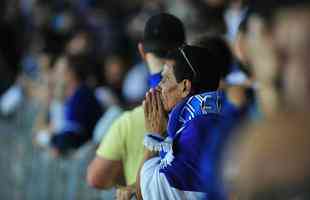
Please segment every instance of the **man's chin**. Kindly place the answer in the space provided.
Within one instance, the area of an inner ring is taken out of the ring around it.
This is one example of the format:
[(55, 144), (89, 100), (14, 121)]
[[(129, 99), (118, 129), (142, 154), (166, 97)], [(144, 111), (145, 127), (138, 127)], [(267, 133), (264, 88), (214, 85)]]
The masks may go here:
[(171, 111), (172, 109), (168, 107), (165, 105), (164, 104), (164, 108), (163, 106), (165, 112), (167, 112), (167, 113)]
[(164, 110), (166, 113), (170, 113), (173, 109), (175, 106), (174, 104), (174, 106), (170, 105), (164, 104)]

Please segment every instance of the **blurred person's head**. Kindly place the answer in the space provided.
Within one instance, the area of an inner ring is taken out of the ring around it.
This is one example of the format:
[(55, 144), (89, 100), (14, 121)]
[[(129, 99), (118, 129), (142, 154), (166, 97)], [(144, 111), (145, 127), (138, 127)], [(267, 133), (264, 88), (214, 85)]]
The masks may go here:
[(162, 74), (162, 79), (159, 85), (159, 88), (161, 92), (161, 96), (165, 110), (169, 111), (178, 103), (188, 96), (205, 92), (214, 91), (218, 89), (223, 67), (221, 66), (222, 62), (217, 59), (217, 55), (212, 54), (208, 49), (199, 47), (185, 45), (182, 47), (169, 53), (166, 60)]
[(283, 85), (286, 103), (294, 109), (302, 110), (307, 109), (310, 96), (310, 58), (309, 54), (310, 50), (310, 5), (309, 1), (299, 0), (281, 5), (281, 8), (277, 11), (277, 15), (275, 18), (275, 24), (274, 31), (278, 54), (281, 60), (281, 66), (283, 69), (284, 83)]
[(275, 48), (274, 39), (272, 33), (273, 24), (272, 21), (272, 13), (275, 9), (275, 3), (272, 1), (268, 2), (264, 2), (257, 0), (252, 0), (249, 6), (250, 6), (244, 19), (240, 25), (239, 32), (235, 46), (235, 53), (241, 62), (247, 65), (251, 65), (253, 69), (256, 80), (260, 82), (260, 84), (269, 84), (274, 82), (278, 73), (278, 65), (275, 53)]
[[(240, 70), (237, 72), (233, 70), (234, 58), (231, 49), (227, 41), (222, 37), (217, 35), (211, 34), (207, 34), (197, 39), (192, 43), (193, 45), (203, 47), (207, 49), (216, 56), (218, 61), (220, 62), (219, 67), (223, 67), (221, 74), (220, 88), (225, 90), (228, 98), (235, 106), (244, 106), (247, 101), (246, 93), (245, 89), (249, 87), (251, 84), (250, 80), (244, 72)], [(240, 76), (234, 78), (233, 76)]]
[[(273, 54), (275, 54), (279, 66), (277, 72), (283, 78), (283, 92), (284, 96), (288, 101), (282, 106), (282, 110), (292, 106), (297, 109), (299, 113), (289, 112), (276, 112), (276, 115), (270, 117), (262, 123), (252, 126), (244, 131), (244, 134), (234, 139), (233, 144), (227, 151), (227, 156), (226, 160), (230, 160), (224, 166), (224, 171), (229, 187), (236, 197), (236, 199), (245, 200), (263, 200), (267, 199), (278, 200), (302, 200), (309, 199), (309, 179), (310, 175), (309, 170), (310, 160), (308, 155), (309, 149), (309, 116), (306, 112), (301, 114), (300, 109), (307, 110), (307, 101), (309, 98), (309, 60), (308, 55), (309, 49), (309, 3), (302, 0), (300, 1), (280, 0), (274, 13), (276, 17), (272, 19), (271, 23), (272, 27), (270, 35), (273, 40), (269, 41), (273, 43)], [(265, 72), (269, 78), (264, 81), (272, 81), (270, 73)], [(264, 93), (267, 98), (269, 93)]]
[(67, 53), (71, 55), (82, 55), (80, 54), (86, 55), (90, 53), (91, 53), (93, 42), (90, 33), (89, 33), (85, 31), (79, 31), (71, 38), (67, 44), (66, 49)]
[(146, 61), (149, 66), (153, 64), (158, 65), (158, 64), (162, 65), (164, 61), (158, 60), (164, 58), (169, 51), (175, 49), (179, 47), (185, 43), (185, 31), (182, 23), (179, 19), (172, 15), (164, 13), (162, 13), (151, 17), (147, 22), (145, 26), (144, 31), (143, 41), (139, 43), (138, 47), (142, 58)]
[(288, 113), (278, 113), (278, 116), (271, 118), (266, 122), (262, 124), (258, 124), (251, 128), (243, 131), (243, 135), (235, 138), (227, 150), (227, 154), (224, 158), (224, 179), (228, 189), (233, 197), (239, 200), (304, 200), (309, 199), (310, 195), (309, 188), (310, 173), (309, 169), (310, 165), (310, 160), (308, 153), (310, 149), (309, 120), (309, 115), (304, 115)]
[(272, 32), (273, 30), (273, 16), (277, 3), (276, 1), (267, 1), (252, 0), (249, 4), (248, 12), (244, 20), (241, 25), (237, 41), (234, 48), (236, 56), (240, 59), (242, 63), (249, 66), (253, 74), (253, 78), (258, 87), (258, 99), (262, 112), (266, 115), (273, 114), (279, 108), (280, 96), (280, 92), (281, 70), (276, 52), (275, 44)]
[(104, 79), (107, 85), (114, 88), (115, 89), (121, 89), (123, 80), (128, 68), (128, 63), (126, 58), (124, 55), (116, 54), (111, 54), (105, 58), (103, 66), (102, 71), (101, 71), (104, 77)]

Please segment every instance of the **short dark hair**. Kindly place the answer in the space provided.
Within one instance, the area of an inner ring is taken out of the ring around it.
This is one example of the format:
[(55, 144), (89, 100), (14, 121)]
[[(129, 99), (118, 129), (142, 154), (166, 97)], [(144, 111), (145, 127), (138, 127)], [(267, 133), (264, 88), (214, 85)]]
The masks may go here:
[[(184, 45), (181, 52), (180, 48), (176, 50), (172, 51), (168, 53), (167, 58), (175, 61), (176, 63), (173, 69), (174, 74), (176, 78), (177, 82), (181, 82), (182, 80), (187, 79), (192, 82), (192, 93), (200, 93), (210, 91), (214, 91), (218, 89), (222, 71), (221, 65), (218, 59), (214, 56), (212, 54), (208, 49), (200, 47), (194, 46)], [(193, 69), (190, 68), (193, 67)]]
[(145, 26), (143, 39), (144, 51), (149, 52), (155, 53), (158, 57), (164, 57), (169, 51), (178, 47), (185, 43), (185, 30), (183, 24), (180, 19), (170, 14), (164, 13), (160, 13), (160, 14), (152, 16), (147, 22)]
[(233, 56), (232, 52), (226, 40), (221, 36), (213, 34), (205, 34), (194, 40), (192, 44), (195, 46), (202, 47), (208, 49), (211, 54), (216, 58), (217, 58), (218, 63), (218, 67), (222, 67), (222, 78), (225, 78), (230, 72), (232, 70)]

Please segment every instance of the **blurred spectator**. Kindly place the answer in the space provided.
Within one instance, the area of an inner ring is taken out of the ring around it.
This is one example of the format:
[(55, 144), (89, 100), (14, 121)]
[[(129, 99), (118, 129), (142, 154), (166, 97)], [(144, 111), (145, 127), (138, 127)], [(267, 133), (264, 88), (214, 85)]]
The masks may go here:
[[(237, 162), (237, 168), (224, 165), (226, 174), (236, 169), (239, 175), (230, 175), (234, 185), (228, 188), (241, 199), (309, 199), (308, 192), (304, 190), (308, 185), (307, 137), (309, 112), (308, 105), (310, 95), (309, 60), (310, 43), (309, 38), (310, 29), (309, 4), (308, 0), (272, 0), (268, 1), (256, 0), (119, 0), (108, 1), (96, 0), (1, 0), (0, 5), (0, 66), (0, 118), (14, 116), (18, 117), (28, 103), (39, 110), (34, 128), (36, 133), (35, 142), (46, 147), (52, 148), (57, 155), (62, 155), (80, 147), (93, 137), (96, 146), (101, 141), (97, 154), (88, 171), (88, 182), (93, 186), (100, 188), (114, 186), (118, 183), (124, 185), (117, 190), (117, 199), (127, 199), (133, 195), (139, 164), (143, 159), (143, 138), (146, 126), (141, 103), (148, 89), (156, 87), (161, 79), (161, 73), (167, 51), (179, 47), (185, 42), (184, 29), (159, 20), (143, 26), (151, 16), (168, 11), (183, 20), (188, 41), (197, 46), (206, 48), (210, 52), (221, 54), (219, 61), (227, 61), (229, 53), (223, 51), (219, 46), (227, 46), (222, 36), (230, 43), (237, 59), (222, 76), (220, 85), (224, 123), (215, 123), (209, 135), (212, 145), (205, 145), (203, 163), (206, 172), (197, 178), (206, 181), (209, 198), (223, 188), (218, 181), (217, 162), (221, 149), (229, 136), (236, 137), (232, 142), (232, 152), (237, 158), (225, 154), (227, 158)], [(232, 132), (241, 125), (247, 128)], [(138, 105), (134, 110), (123, 111)], [(209, 72), (202, 75), (206, 80)], [(212, 35), (199, 38), (207, 33)], [(191, 174), (188, 169), (185, 174)]]
[(124, 78), (128, 69), (128, 60), (125, 55), (115, 54), (111, 54), (105, 58), (104, 63), (101, 63), (101, 67), (100, 71), (102, 78), (104, 81), (104, 86), (98, 87), (96, 90), (96, 96), (101, 103), (104, 107), (115, 106), (115, 105), (120, 106), (126, 106), (126, 102), (124, 98), (122, 93), (122, 89)]
[(310, 69), (308, 64), (310, 60), (309, 59), (308, 53), (310, 49), (310, 40), (309, 36), (310, 30), (310, 13), (309, 15), (310, 7), (309, 2), (300, 0), (295, 2), (285, 1), (280, 6), (281, 10), (279, 10), (275, 20), (274, 33), (274, 37), (277, 55), (279, 59), (279, 63), (282, 70), (280, 75), (283, 76), (282, 81), (283, 94), (285, 95), (285, 104), (288, 104), (288, 108), (294, 111), (302, 112), (307, 111), (310, 94), (310, 78), (309, 80)]
[[(254, 17), (250, 19), (249, 28), (253, 31), (253, 35), (260, 36), (262, 40), (255, 38), (257, 43), (260, 40), (266, 49), (259, 52), (260, 60), (268, 53), (268, 60), (261, 62), (254, 62), (254, 67), (260, 67), (265, 71), (258, 71), (257, 76), (262, 83), (265, 83), (269, 90), (279, 93), (278, 82), (272, 81), (277, 79), (282, 81), (281, 93), (285, 100), (285, 104), (281, 100), (279, 105), (286, 105), (279, 107), (267, 107), (272, 109), (266, 109), (264, 120), (259, 123), (252, 124), (245, 128), (240, 136), (235, 138), (227, 152), (228, 158), (224, 170), (224, 177), (233, 197), (241, 200), (245, 199), (249, 200), (260, 199), (309, 199), (309, 175), (308, 168), (310, 161), (307, 156), (309, 144), (308, 133), (310, 127), (307, 121), (309, 112), (306, 105), (309, 100), (309, 68), (307, 64), (309, 59), (307, 55), (310, 45), (308, 36), (310, 29), (309, 18), (310, 3), (306, 1), (287, 1), (269, 2), (266, 4), (259, 2), (255, 9), (264, 8), (264, 10), (257, 10)], [(261, 98), (263, 105), (274, 104), (274, 98)], [(271, 12), (265, 12), (266, 5), (268, 5)], [(259, 95), (268, 95), (262, 91), (259, 91)], [(268, 37), (262, 37), (262, 33), (268, 34)], [(268, 31), (267, 27), (274, 31)], [(257, 49), (262, 46), (256, 46)], [(274, 3), (273, 8), (271, 3)]]
[(236, 127), (240, 125), (249, 114), (249, 108), (251, 105), (251, 101), (247, 95), (247, 91), (250, 85), (248, 85), (247, 78), (240, 82), (235, 82), (225, 77), (231, 76), (235, 76), (235, 68), (233, 71), (233, 56), (229, 46), (223, 37), (217, 36), (213, 34), (206, 34), (192, 43), (194, 45), (206, 48), (211, 52), (213, 56), (220, 56), (215, 59), (220, 60), (218, 67), (222, 67), (221, 85), (221, 89), (223, 92), (223, 97), (221, 100), (221, 121), (213, 124), (208, 133), (209, 137), (204, 149), (204, 153), (202, 157), (201, 165), (203, 173), (204, 181), (206, 185), (205, 192), (207, 193), (207, 197), (211, 199), (227, 199), (227, 195), (223, 185), (220, 183), (219, 172), (219, 167), (222, 155), (226, 142), (233, 136), (233, 132)]
[(239, 137), (234, 138), (233, 143), (228, 150), (230, 157), (225, 160), (226, 180), (231, 193), (231, 199), (250, 200), (291, 200), (296, 199), (305, 200), (309, 198), (309, 167), (310, 161), (308, 155), (309, 149), (309, 135), (308, 133), (310, 129), (308, 119), (309, 115), (280, 112), (277, 117), (270, 118), (264, 123), (258, 124), (244, 131), (244, 134)]
[(61, 153), (65, 153), (69, 150), (78, 148), (86, 142), (91, 139), (94, 127), (100, 117), (102, 113), (102, 109), (100, 105), (94, 96), (92, 90), (87, 86), (85, 82), (87, 78), (87, 60), (83, 60), (83, 57), (72, 56), (66, 56), (65, 81), (66, 83), (64, 111), (64, 123), (62, 129), (58, 132), (53, 134), (51, 139), (51, 143), (52, 147), (57, 154)]
[[(247, 16), (242, 24), (236, 44), (235, 52), (243, 64), (249, 66), (253, 72), (254, 76), (253, 76), (255, 87), (257, 87), (258, 102), (261, 110), (264, 115), (272, 115), (279, 107), (280, 96), (279, 83), (280, 67), (276, 56), (275, 45), (272, 34), (272, 27), (270, 27), (271, 20), (271, 13), (274, 6), (272, 0), (269, 4), (260, 3), (257, 1), (251, 1)], [(269, 5), (268, 9), (262, 5)]]

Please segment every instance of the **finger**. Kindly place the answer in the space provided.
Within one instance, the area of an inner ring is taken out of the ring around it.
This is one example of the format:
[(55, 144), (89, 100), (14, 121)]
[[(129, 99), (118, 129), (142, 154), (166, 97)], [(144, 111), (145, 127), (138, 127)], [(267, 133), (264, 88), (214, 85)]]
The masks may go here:
[(151, 106), (152, 104), (151, 112), (157, 112), (158, 108), (157, 109), (156, 97), (156, 93), (152, 88), (151, 92), (151, 96), (150, 94), (151, 98)]
[(121, 194), (121, 200), (130, 200), (130, 192), (126, 189), (124, 189)]
[(157, 91), (156, 94), (156, 101), (157, 107), (160, 112), (164, 112), (163, 105), (160, 95), (160, 92)]
[(142, 105), (144, 111), (144, 115), (146, 115), (146, 102), (147, 101), (143, 100)]
[(159, 86), (157, 86), (156, 88), (155, 86), (155, 91), (160, 93), (160, 89), (161, 90)]
[(120, 189), (117, 189), (116, 192), (116, 200), (120, 200)]
[(123, 199), (126, 200), (130, 200), (130, 192), (131, 191), (127, 190), (123, 193)]
[(147, 117), (150, 112), (150, 104), (149, 106), (150, 102), (150, 96), (149, 92), (146, 93), (145, 102), (145, 109), (146, 115)]
[(118, 200), (123, 200), (124, 199), (123, 194), (125, 192), (121, 191), (120, 194), (120, 195)]

